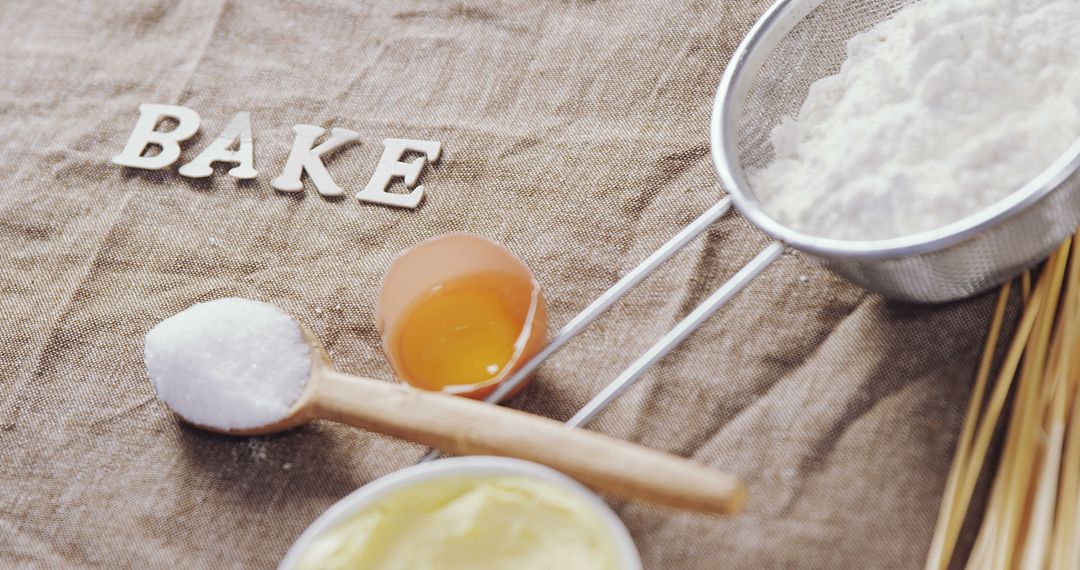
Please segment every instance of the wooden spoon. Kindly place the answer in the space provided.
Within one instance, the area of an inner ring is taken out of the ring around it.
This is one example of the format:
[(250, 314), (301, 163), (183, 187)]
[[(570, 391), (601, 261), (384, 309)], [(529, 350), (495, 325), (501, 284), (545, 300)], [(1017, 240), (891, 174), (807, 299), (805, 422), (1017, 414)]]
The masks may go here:
[(237, 435), (262, 435), (295, 427), (314, 419), (329, 420), (401, 438), (458, 455), (496, 455), (524, 459), (552, 467), (596, 489), (619, 496), (690, 510), (723, 514), (738, 512), (744, 504), (744, 487), (735, 476), (710, 469), (690, 461), (590, 431), (570, 428), (556, 420), (447, 394), (419, 390), (404, 385), (343, 374), (334, 370), (320, 342), (305, 325), (299, 324), (311, 353), (311, 373), (303, 392), (283, 420), (253, 429), (227, 430), (195, 424), (202, 429)]

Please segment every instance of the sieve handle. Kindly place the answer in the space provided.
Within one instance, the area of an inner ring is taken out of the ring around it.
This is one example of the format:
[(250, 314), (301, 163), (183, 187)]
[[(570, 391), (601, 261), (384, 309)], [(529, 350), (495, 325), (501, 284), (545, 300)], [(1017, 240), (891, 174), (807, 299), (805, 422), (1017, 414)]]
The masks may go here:
[[(484, 400), (489, 403), (499, 403), (524, 384), (525, 380), (550, 356), (559, 350), (591, 323), (653, 271), (719, 220), (731, 209), (732, 201), (731, 197), (724, 197), (681, 230), (667, 242), (656, 250), (562, 327), (537, 354), (519, 368), (515, 373), (499, 384), (498, 388)], [(441, 456), (441, 451), (433, 450), (423, 458), (421, 462), (431, 461)]]
[(602, 391), (583, 407), (567, 422), (568, 426), (577, 427), (587, 424), (601, 411), (633, 384), (652, 366), (669, 353), (730, 299), (744, 288), (767, 267), (782, 254), (786, 246), (778, 240), (769, 245), (713, 293), (626, 369)]

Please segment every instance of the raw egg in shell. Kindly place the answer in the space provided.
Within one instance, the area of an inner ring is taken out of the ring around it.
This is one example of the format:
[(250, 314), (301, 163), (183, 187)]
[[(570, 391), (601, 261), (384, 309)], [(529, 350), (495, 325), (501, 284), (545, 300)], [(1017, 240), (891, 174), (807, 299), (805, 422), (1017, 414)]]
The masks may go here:
[(501, 246), (475, 234), (452, 233), (428, 240), (400, 254), (391, 265), (380, 290), (375, 315), (385, 352), (398, 377), (415, 387), (482, 399), (540, 350), (546, 340), (547, 316), (539, 284), (522, 261)]

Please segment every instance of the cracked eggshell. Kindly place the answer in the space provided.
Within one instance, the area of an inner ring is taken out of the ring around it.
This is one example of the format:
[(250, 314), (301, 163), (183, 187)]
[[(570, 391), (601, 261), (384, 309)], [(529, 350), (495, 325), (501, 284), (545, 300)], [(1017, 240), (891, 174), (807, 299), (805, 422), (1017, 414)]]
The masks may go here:
[[(409, 383), (400, 349), (400, 335), (413, 305), (440, 285), (485, 274), (506, 274), (513, 278), (493, 280), (491, 285), (503, 291), (512, 311), (521, 315), (523, 324), (515, 343), (513, 355), (497, 376), (475, 384), (447, 386), (443, 391), (480, 400), (495, 390), (498, 385), (515, 372), (545, 345), (547, 334), (547, 314), (541, 289), (530, 270), (522, 261), (500, 245), (478, 235), (465, 233), (449, 233), (425, 241), (399, 254), (385, 276), (379, 293), (375, 313), (376, 324), (382, 340), (384, 351), (399, 378)], [(515, 392), (524, 387), (524, 382)]]

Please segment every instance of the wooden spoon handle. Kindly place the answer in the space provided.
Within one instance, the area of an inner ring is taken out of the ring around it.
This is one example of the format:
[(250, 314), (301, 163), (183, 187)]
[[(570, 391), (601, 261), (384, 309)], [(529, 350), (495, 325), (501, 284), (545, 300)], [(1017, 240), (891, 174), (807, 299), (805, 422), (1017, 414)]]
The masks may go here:
[(695, 511), (725, 514), (740, 511), (744, 501), (744, 490), (739, 480), (732, 475), (712, 470), (690, 461), (590, 431), (570, 428), (557, 421), (519, 411), (446, 394), (417, 390), (404, 385), (350, 376), (325, 369), (311, 405), (314, 417), (335, 421), (419, 443), (458, 455), (496, 455), (525, 459), (557, 469), (593, 488), (619, 496)]

